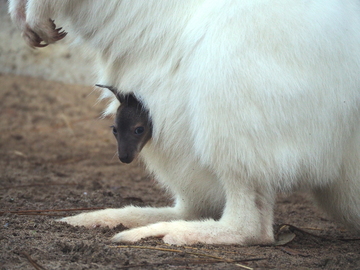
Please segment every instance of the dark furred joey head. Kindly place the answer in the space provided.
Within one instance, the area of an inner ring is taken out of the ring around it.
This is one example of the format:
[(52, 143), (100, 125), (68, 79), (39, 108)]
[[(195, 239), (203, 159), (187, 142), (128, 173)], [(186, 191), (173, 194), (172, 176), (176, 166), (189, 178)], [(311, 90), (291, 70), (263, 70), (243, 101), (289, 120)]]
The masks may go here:
[(147, 142), (151, 139), (152, 133), (152, 126), (148, 111), (136, 97), (132, 94), (122, 95), (117, 92), (116, 88), (100, 85), (96, 86), (107, 88), (114, 93), (117, 98), (121, 103), (117, 111), (114, 125), (112, 127), (112, 131), (118, 143), (118, 156), (121, 162), (126, 163), (131, 163), (138, 155)]

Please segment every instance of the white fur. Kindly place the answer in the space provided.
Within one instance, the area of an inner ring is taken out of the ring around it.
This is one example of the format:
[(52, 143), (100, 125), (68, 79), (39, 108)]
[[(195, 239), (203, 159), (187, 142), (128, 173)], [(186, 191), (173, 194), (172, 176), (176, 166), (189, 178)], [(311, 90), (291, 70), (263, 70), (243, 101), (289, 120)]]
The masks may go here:
[[(284, 0), (223, 0), (145, 1), (27, 0), (26, 23), (47, 42), (46, 33), (41, 27), (51, 17), (81, 42), (85, 42), (98, 51), (101, 59), (100, 77), (98, 83), (115, 86), (123, 92), (134, 92), (150, 110), (154, 128), (152, 141), (142, 150), (142, 157), (151, 173), (155, 175), (158, 181), (174, 195), (175, 206), (157, 209), (128, 207), (94, 212), (62, 219), (72, 225), (98, 226), (115, 226), (120, 223), (133, 229), (116, 234), (113, 241), (133, 242), (145, 237), (160, 236), (168, 243), (177, 244), (209, 243), (214, 244), (248, 244), (271, 243), (274, 238), (272, 229), (274, 200), (277, 191), (291, 191), (298, 188), (309, 190), (327, 211), (346, 224), (360, 230), (360, 21), (360, 2), (356, 0), (314, 0), (306, 1)], [(119, 105), (115, 99), (106, 112), (111, 113)], [(10, 13), (14, 14), (14, 7), (18, 1), (10, 1)]]

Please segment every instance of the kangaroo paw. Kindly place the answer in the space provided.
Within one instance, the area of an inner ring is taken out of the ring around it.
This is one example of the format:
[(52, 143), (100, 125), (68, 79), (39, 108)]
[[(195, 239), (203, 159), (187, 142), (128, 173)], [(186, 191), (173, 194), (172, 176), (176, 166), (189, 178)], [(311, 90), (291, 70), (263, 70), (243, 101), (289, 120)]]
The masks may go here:
[(46, 23), (39, 23), (33, 26), (26, 24), (24, 29), (22, 35), (28, 45), (32, 47), (45, 47), (49, 44), (54, 43), (64, 38), (67, 34), (61, 27), (57, 29), (54, 20), (49, 19)]

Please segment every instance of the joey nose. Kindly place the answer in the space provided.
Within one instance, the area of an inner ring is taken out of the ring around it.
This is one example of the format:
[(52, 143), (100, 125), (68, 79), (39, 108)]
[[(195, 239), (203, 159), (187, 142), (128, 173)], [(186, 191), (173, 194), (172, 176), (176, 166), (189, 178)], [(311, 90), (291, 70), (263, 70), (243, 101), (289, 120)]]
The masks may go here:
[(128, 164), (132, 162), (133, 158), (127, 154), (126, 155), (120, 156), (120, 155), (118, 156), (120, 161), (123, 163), (127, 163)]

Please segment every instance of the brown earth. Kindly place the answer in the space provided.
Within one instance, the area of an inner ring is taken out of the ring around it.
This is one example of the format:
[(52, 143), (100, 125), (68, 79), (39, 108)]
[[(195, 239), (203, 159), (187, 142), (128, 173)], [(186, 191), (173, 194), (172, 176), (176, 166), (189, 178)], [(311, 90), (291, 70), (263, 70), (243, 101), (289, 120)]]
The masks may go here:
[(314, 207), (313, 203), (302, 193), (279, 197), (276, 209), (274, 230), (278, 231), (282, 224), (290, 224), (296, 227), (288, 227), (289, 234), (281, 230), (283, 237), (296, 237), (283, 246), (254, 246), (250, 247), (213, 245), (198, 245), (190, 247), (167, 246), (159, 239), (154, 238), (144, 240), (131, 246), (117, 246), (109, 241), (110, 236), (124, 229), (121, 225), (114, 229), (105, 228), (87, 229), (56, 222), (56, 218), (76, 214), (87, 210), (69, 211), (81, 208), (121, 207), (130, 204), (160, 206), (171, 204), (170, 198), (158, 187), (153, 179), (147, 176), (139, 161), (129, 165), (120, 164), (115, 155), (115, 141), (109, 128), (112, 119), (99, 119), (104, 103), (96, 104), (97, 93), (91, 94), (93, 88), (58, 83), (25, 77), (0, 74), (0, 264), (0, 270), (11, 269), (245, 269), (270, 269), (360, 269), (360, 241), (355, 238), (360, 236), (347, 231), (334, 223)]

